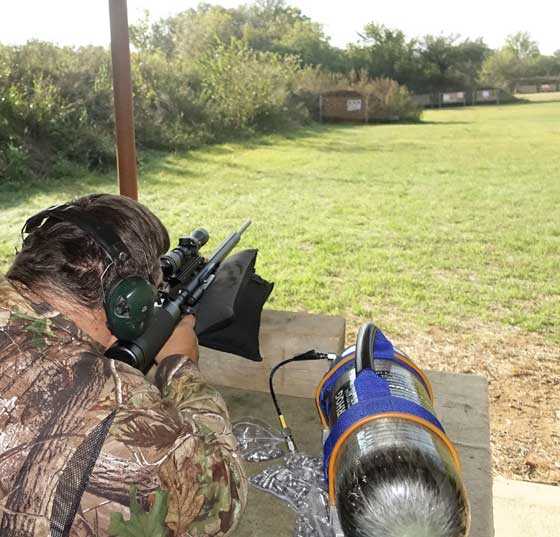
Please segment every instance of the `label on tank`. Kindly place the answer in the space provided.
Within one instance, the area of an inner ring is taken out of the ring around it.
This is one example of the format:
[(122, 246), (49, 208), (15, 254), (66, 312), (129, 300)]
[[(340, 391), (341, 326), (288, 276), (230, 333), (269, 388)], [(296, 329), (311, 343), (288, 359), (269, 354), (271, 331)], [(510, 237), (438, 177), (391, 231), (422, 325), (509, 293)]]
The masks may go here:
[(337, 420), (340, 416), (340, 415), (357, 402), (357, 396), (352, 382), (347, 382), (340, 388), (336, 391), (335, 396), (335, 404), (334, 408)]

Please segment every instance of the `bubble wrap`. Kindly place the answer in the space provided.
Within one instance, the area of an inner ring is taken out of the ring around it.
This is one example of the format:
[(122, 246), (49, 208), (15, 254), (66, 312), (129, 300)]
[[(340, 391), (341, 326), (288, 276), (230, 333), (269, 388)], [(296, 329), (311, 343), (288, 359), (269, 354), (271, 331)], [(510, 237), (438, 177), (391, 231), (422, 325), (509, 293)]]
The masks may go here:
[(285, 453), (281, 447), (285, 442), (281, 433), (268, 426), (264, 421), (252, 417), (250, 418), (243, 418), (233, 423), (232, 427), (233, 433), (237, 441), (239, 454), (245, 460), (251, 462), (261, 462), (280, 458)]

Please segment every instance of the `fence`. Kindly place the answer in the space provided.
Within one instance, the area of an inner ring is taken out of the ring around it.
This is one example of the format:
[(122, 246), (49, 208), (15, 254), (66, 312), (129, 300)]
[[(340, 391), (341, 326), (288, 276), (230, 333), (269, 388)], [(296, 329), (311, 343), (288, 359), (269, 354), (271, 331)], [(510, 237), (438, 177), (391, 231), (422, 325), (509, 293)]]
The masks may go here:
[(506, 94), (495, 88), (490, 88), (486, 89), (476, 90), (470, 92), (464, 91), (435, 93), (431, 94), (413, 94), (412, 98), (415, 103), (425, 108), (431, 108), (451, 106), (463, 106), (490, 103), (499, 104), (505, 100)]
[(519, 79), (515, 84), (515, 93), (521, 94), (534, 93), (539, 93), (544, 92), (544, 93), (560, 91), (560, 77), (542, 77), (536, 77), (533, 79)]
[[(352, 90), (336, 90), (320, 94), (319, 99), (319, 120), (352, 121), (365, 122), (379, 120), (397, 120), (397, 117), (377, 117), (369, 111), (368, 96)], [(463, 106), (481, 104), (498, 104), (502, 102), (514, 100), (511, 95), (496, 88), (488, 88), (479, 90), (467, 91), (444, 92), (429, 94), (412, 94), (411, 99), (419, 106), (425, 108), (438, 108), (450, 106)], [(549, 89), (543, 89), (540, 91), (556, 91)]]

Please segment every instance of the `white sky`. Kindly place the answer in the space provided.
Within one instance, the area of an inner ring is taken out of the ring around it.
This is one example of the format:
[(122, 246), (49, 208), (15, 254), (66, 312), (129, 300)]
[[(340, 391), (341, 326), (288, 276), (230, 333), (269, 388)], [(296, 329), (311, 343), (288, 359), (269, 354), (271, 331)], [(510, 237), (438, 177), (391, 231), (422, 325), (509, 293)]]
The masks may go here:
[[(466, 2), (447, 0), (392, 0), (388, 1), (356, 0), (289, 0), (289, 4), (300, 7), (305, 14), (322, 24), (333, 45), (342, 46), (356, 39), (356, 34), (370, 20), (403, 30), (409, 37), (427, 34), (458, 33), (465, 37), (483, 37), (492, 48), (500, 47), (506, 36), (519, 30), (528, 31), (537, 42), (542, 52), (549, 55), (560, 48), (560, 34), (557, 27), (560, 17), (560, 3), (556, 0), (509, 1), (483, 0), (470, 0)], [(0, 43), (20, 44), (34, 37), (67, 45), (99, 44), (107, 45), (109, 41), (108, 0), (0, 0)], [(135, 22), (147, 8), (155, 17), (167, 16), (198, 4), (198, 0), (128, 0), (129, 22)], [(210, 1), (206, 3), (232, 7), (244, 2), (230, 0)]]

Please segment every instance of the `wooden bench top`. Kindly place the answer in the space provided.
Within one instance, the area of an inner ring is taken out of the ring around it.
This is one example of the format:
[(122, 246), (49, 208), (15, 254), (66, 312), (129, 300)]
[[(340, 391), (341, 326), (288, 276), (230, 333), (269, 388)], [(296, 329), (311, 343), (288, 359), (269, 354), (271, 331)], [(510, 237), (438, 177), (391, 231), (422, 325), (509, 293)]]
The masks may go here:
[[(458, 449), (461, 457), (465, 482), (471, 504), (472, 516), (471, 537), (492, 537), (494, 533), (492, 513), (492, 487), (487, 384), (485, 379), (479, 376), (433, 372), (428, 372), (433, 385), (436, 399), (436, 410), (448, 434)], [(295, 514), (285, 503), (270, 495), (250, 487), (248, 508), (234, 536), (239, 537), (292, 537), (295, 523)], [(318, 417), (312, 399), (280, 395), (279, 399), (300, 450), (310, 455), (321, 456), (321, 434)], [(233, 421), (250, 416), (262, 419), (275, 428), (279, 427), (269, 394), (228, 387), (219, 387), (227, 402)], [(277, 464), (277, 460), (266, 463), (245, 463), (249, 475), (256, 474), (269, 465)]]

